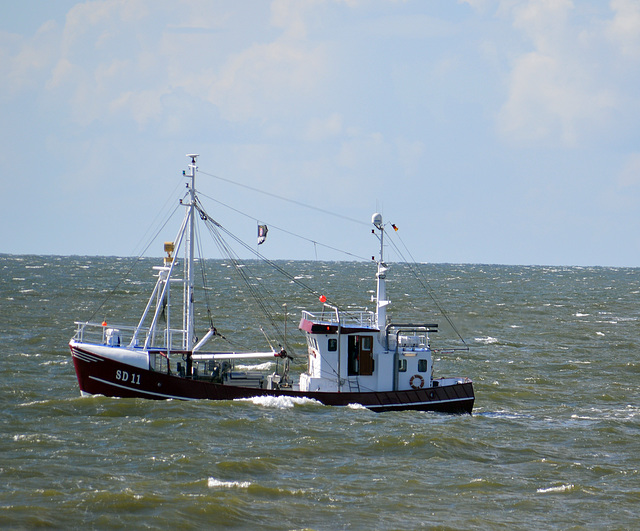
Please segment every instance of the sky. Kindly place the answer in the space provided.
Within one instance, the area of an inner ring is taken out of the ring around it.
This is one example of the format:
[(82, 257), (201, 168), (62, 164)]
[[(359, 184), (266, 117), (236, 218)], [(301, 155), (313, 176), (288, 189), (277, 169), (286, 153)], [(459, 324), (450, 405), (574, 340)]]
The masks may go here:
[[(161, 210), (181, 196), (188, 153), (199, 153), (198, 189), (216, 202), (206, 203), (210, 215), (244, 239), (254, 241), (257, 221), (270, 225), (268, 240), (259, 248), (268, 258), (344, 260), (375, 255), (378, 242), (371, 235), (370, 217), (376, 210), (399, 229), (396, 235), (413, 260), (428, 262), (577, 266), (640, 266), (640, 0), (217, 0), (52, 0), (0, 1), (0, 184), (0, 253), (133, 256)], [(399, 259), (389, 247), (387, 259)]]

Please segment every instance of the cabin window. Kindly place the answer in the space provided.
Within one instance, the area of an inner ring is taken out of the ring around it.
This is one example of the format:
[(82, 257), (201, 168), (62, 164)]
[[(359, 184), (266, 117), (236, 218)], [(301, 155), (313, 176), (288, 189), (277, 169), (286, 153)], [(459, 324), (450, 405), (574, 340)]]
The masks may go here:
[(427, 372), (428, 366), (428, 360), (426, 359), (419, 359), (418, 362), (418, 372)]
[(337, 351), (337, 339), (333, 338), (332, 338), (328, 340), (328, 351)]
[(398, 368), (399, 372), (406, 372), (407, 370), (407, 360), (405, 359), (399, 359), (398, 362)]

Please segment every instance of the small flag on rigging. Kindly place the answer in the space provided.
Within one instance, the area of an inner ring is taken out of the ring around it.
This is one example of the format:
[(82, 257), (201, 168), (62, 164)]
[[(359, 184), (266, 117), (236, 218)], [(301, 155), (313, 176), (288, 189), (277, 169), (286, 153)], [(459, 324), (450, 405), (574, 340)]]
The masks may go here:
[(395, 231), (397, 232), (398, 231), (398, 227), (394, 224), (391, 224), (391, 225), (394, 230)]
[(267, 235), (268, 229), (267, 225), (258, 225), (258, 245), (259, 245), (265, 242)]

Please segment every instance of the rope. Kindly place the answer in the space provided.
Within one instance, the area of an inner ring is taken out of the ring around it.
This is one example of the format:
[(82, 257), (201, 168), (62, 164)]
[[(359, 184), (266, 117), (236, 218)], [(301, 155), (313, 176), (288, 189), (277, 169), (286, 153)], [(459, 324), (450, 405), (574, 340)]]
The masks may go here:
[(154, 242), (160, 233), (168, 223), (180, 206), (178, 203), (162, 225), (161, 224), (157, 231), (150, 239), (146, 246), (137, 257), (133, 259), (131, 265), (124, 275), (122, 275), (118, 283), (111, 290), (106, 297), (94, 311), (87, 321), (91, 321), (104, 305), (110, 300), (113, 295), (124, 282), (149, 248)]
[(198, 172), (205, 175), (243, 188), (269, 196), (274, 198), (313, 210), (339, 218), (363, 225), (369, 225), (367, 223), (333, 212), (313, 206), (291, 199), (268, 192), (228, 179), (212, 174), (203, 171), (198, 168)]
[(439, 311), (452, 328), (458, 337), (465, 346), (465, 350), (469, 350), (467, 344), (448, 314), (442, 306), (436, 296), (434, 291), (431, 287), (423, 272), (415, 260), (399, 235), (394, 231), (395, 236), (402, 244), (404, 248), (411, 258), (411, 263), (406, 259), (400, 250), (392, 240), (388, 240), (392, 246), (403, 260), (419, 283), (429, 296)]
[[(317, 246), (320, 246), (360, 260), (367, 261), (368, 258), (359, 256), (344, 250), (325, 244), (316, 241), (292, 232), (277, 226), (271, 223), (266, 222), (270, 230), (274, 229), (290, 235), (313, 244), (316, 258), (317, 261)], [(198, 195), (206, 198), (232, 211), (256, 222), (257, 224), (261, 221), (233, 207), (203, 193), (199, 192)]]

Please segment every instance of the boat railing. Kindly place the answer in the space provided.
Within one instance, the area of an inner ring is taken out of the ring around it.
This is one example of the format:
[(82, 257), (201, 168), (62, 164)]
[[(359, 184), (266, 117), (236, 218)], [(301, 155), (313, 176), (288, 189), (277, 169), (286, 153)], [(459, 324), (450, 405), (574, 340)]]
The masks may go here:
[[(76, 332), (73, 339), (76, 341), (117, 347), (119, 346), (126, 347), (139, 348), (143, 347), (150, 332), (148, 328), (139, 328), (132, 326), (91, 322), (82, 322), (76, 321)], [(182, 348), (181, 342), (184, 331), (181, 329), (165, 329), (161, 331), (157, 329), (157, 337), (161, 340), (162, 344), (158, 345), (155, 340), (151, 340), (151, 347), (166, 349), (168, 344), (171, 350), (178, 350)], [(138, 330), (135, 341), (133, 340), (136, 330)]]
[(410, 324), (388, 323), (385, 329), (386, 343), (386, 348), (393, 350), (402, 347), (404, 351), (409, 351), (417, 349), (430, 348), (430, 341), (429, 334), (438, 332), (438, 324)]
[(82, 322), (76, 321), (76, 332), (74, 336), (75, 341), (113, 346), (124, 346), (130, 343), (136, 328), (136, 327), (124, 325), (107, 325), (106, 322), (101, 323), (93, 322)]
[(343, 327), (347, 326), (374, 327), (375, 323), (375, 313), (366, 310), (358, 311), (341, 312), (333, 307), (323, 307), (322, 311), (318, 313), (313, 313), (304, 309), (302, 313), (302, 318), (306, 320), (322, 324), (335, 325), (339, 324)]

